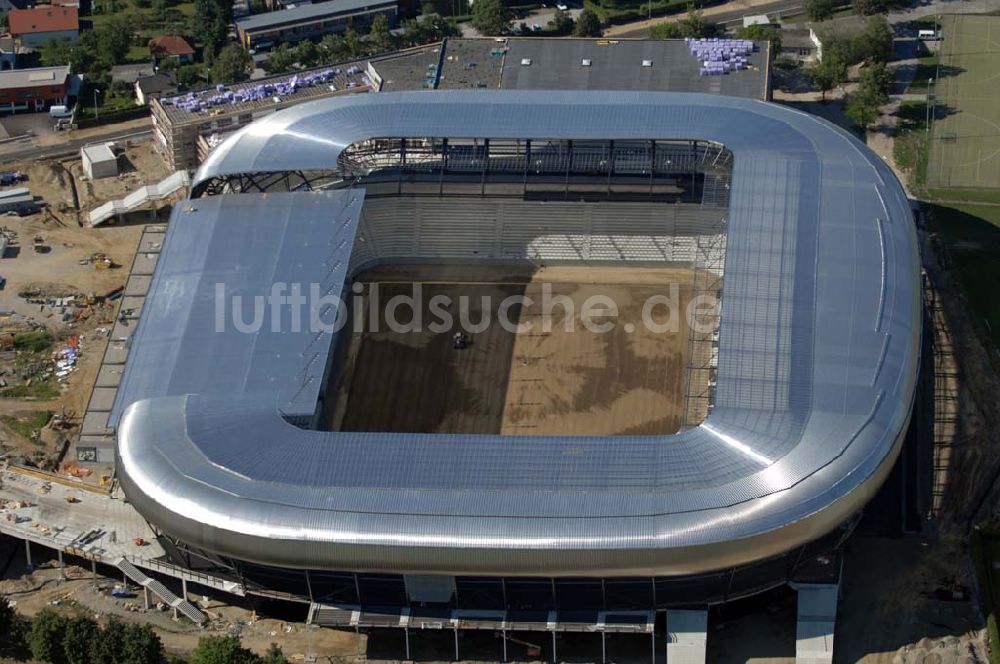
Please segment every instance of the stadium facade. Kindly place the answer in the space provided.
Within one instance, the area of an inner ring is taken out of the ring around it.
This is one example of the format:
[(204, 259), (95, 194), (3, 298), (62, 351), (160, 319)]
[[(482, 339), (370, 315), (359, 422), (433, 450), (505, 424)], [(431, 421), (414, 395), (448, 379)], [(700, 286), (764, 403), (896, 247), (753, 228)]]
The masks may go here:
[[(906, 196), (892, 172), (856, 138), (821, 119), (767, 102), (698, 94), (625, 92), (437, 91), (354, 95), (302, 104), (245, 127), (214, 151), (195, 176), (191, 199), (176, 207), (111, 418), (117, 429), (117, 474), (129, 500), (171, 543), (174, 557), (191, 566), (218, 564), (254, 581), (338, 605), (380, 606), (435, 602), (474, 609), (552, 608), (571, 585), (577, 606), (609, 606), (609, 587), (623, 588), (633, 609), (710, 602), (758, 590), (785, 578), (817, 541), (835, 540), (877, 490), (893, 466), (908, 425), (919, 367), (921, 318), (917, 241)], [(344, 295), (353, 277), (376, 264), (399, 261), (489, 260), (638, 265), (684, 260), (724, 276), (708, 417), (674, 435), (601, 437), (468, 435), (321, 431), (314, 428), (336, 371), (336, 333), (323, 330), (220, 330), (212, 295), (221, 284), (232, 292), (263, 295), (274, 282), (317, 283), (328, 297)], [(629, 211), (693, 209), (691, 224), (668, 227)], [(434, 214), (440, 227), (419, 226)]]

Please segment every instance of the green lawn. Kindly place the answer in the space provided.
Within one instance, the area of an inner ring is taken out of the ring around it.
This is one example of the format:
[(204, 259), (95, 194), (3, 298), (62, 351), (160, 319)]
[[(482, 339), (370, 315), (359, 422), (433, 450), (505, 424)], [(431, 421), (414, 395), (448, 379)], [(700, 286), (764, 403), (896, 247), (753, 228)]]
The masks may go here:
[(928, 92), (928, 82), (937, 75), (938, 57), (935, 53), (919, 58), (914, 77), (907, 89), (908, 93), (919, 93), (923, 94)]
[(897, 131), (894, 141), (894, 159), (897, 165), (907, 172), (908, 185), (912, 190), (919, 191), (923, 190), (927, 161), (926, 106), (925, 102), (903, 102), (897, 114)]
[(969, 304), (971, 318), (985, 332), (996, 348), (1000, 348), (1000, 298), (996, 297), (1000, 290), (1000, 206), (947, 204), (928, 204), (923, 205), (930, 227), (939, 235), (952, 259), (954, 268)]
[(0, 416), (0, 420), (11, 429), (26, 439), (31, 440), (34, 433), (46, 425), (52, 417), (52, 411), (45, 410), (25, 413), (17, 415), (6, 415)]
[(151, 58), (147, 43), (150, 38), (166, 34), (185, 34), (190, 32), (187, 19), (195, 14), (195, 5), (193, 0), (172, 3), (167, 9), (164, 16), (157, 16), (153, 9), (136, 7), (133, 3), (122, 0), (95, 5), (95, 13), (83, 18), (90, 21), (95, 29), (107, 22), (111, 16), (122, 15), (127, 16), (135, 27), (135, 40), (126, 57), (127, 62), (132, 63), (149, 62)]

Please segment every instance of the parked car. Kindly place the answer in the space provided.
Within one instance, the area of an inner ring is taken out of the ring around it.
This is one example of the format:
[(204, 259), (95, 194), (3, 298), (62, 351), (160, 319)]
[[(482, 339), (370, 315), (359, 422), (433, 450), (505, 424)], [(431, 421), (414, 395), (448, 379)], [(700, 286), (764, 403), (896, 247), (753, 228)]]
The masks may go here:
[(67, 118), (72, 117), (73, 109), (65, 105), (54, 105), (50, 107), (49, 112), (50, 117), (57, 118)]

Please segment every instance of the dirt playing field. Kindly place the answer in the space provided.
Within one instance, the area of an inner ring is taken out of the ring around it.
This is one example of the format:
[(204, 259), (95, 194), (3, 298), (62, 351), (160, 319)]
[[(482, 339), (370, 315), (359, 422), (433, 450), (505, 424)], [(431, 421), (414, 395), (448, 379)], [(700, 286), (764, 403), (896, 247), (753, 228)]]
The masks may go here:
[[(692, 297), (693, 272), (690, 268), (546, 267), (534, 272), (521, 267), (475, 266), (384, 266), (362, 276), (366, 312), (377, 300), (378, 327), (370, 314), (358, 332), (360, 318), (356, 315), (337, 397), (326, 423), (333, 430), (541, 435), (644, 435), (676, 432), (683, 424), (689, 336), (683, 315), (678, 316), (676, 328), (665, 331), (643, 323), (643, 305), (654, 296), (671, 298), (671, 284), (675, 284), (677, 308), (682, 312)], [(664, 300), (649, 309), (651, 320), (658, 326), (667, 326), (669, 307)], [(408, 305), (391, 309), (400, 296), (412, 296), (416, 285), (420, 292), (417, 318)], [(468, 334), (468, 347), (456, 350), (453, 337), (460, 330)], [(404, 325), (419, 329), (389, 329), (392, 320)], [(594, 314), (585, 319), (582, 315), (588, 308)]]

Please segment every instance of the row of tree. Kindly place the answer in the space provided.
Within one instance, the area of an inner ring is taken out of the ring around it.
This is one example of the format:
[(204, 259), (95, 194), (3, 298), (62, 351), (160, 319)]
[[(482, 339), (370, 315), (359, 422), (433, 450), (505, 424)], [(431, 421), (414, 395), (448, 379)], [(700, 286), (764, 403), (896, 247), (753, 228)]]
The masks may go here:
[(243, 647), (239, 639), (231, 636), (207, 636), (200, 639), (189, 660), (165, 654), (160, 637), (147, 625), (126, 623), (115, 617), (109, 618), (103, 628), (94, 620), (86, 616), (68, 617), (45, 608), (30, 621), (18, 614), (6, 598), (0, 597), (0, 657), (23, 661), (29, 658), (47, 664), (160, 664), (165, 661), (171, 664), (288, 664), (288, 660), (276, 644), (272, 644), (264, 655), (259, 655)]
[(442, 40), (446, 37), (456, 36), (461, 33), (453, 21), (436, 16), (430, 16), (420, 20), (410, 20), (403, 23), (401, 32), (397, 35), (390, 31), (388, 19), (383, 15), (379, 15), (373, 21), (368, 34), (362, 37), (352, 27), (342, 34), (326, 35), (319, 44), (306, 40), (296, 45), (280, 44), (270, 53), (263, 66), (268, 73), (273, 74), (289, 71), (296, 64), (302, 67), (310, 67), (326, 62), (338, 62)]

